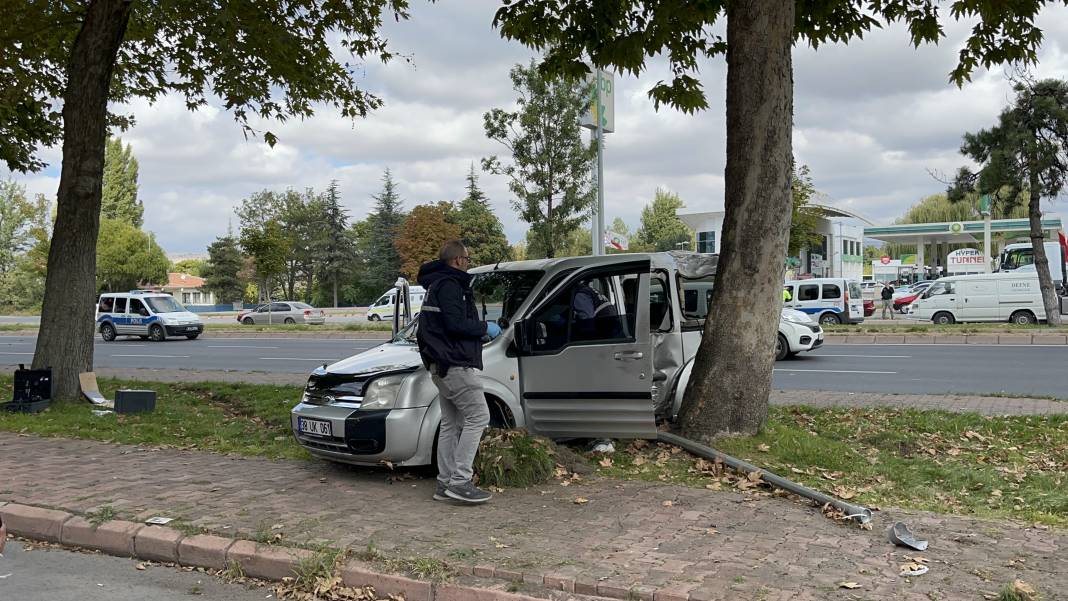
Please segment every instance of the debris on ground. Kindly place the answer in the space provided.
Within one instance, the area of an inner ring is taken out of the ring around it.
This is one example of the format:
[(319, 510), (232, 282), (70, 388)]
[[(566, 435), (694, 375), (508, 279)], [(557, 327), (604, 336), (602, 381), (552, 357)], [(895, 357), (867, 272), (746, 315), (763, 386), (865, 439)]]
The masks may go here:
[(895, 522), (887, 531), (887, 536), (888, 540), (896, 545), (908, 547), (918, 551), (925, 551), (928, 547), (928, 541), (916, 538), (904, 522)]

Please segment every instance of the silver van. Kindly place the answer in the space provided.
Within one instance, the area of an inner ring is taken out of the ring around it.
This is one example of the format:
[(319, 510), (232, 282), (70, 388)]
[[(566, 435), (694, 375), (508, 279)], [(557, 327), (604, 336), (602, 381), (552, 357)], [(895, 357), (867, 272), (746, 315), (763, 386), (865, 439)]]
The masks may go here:
[[(713, 280), (717, 261), (716, 255), (677, 252), (561, 258), (504, 263), (471, 269), (475, 302), (483, 319), (497, 321), (504, 333), (484, 346), (482, 379), (490, 409), (492, 427), (522, 427), (551, 438), (655, 438), (657, 419), (676, 416), (704, 326), (705, 303), (699, 302)], [(385, 344), (312, 372), (301, 400), (291, 411), (291, 426), (297, 441), (314, 455), (341, 462), (372, 466), (387, 461), (395, 465), (423, 465), (432, 463), (440, 417), (436, 389), (422, 366), (415, 341), (416, 321)], [(575, 320), (572, 300), (581, 286), (590, 286), (607, 298), (614, 309), (588, 320)], [(812, 323), (812, 332), (822, 334), (818, 325)]]

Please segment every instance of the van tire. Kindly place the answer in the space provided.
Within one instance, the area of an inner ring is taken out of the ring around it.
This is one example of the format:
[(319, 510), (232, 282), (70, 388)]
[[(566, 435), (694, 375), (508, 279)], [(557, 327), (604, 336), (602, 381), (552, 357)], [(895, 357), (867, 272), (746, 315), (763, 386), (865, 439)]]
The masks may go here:
[(103, 340), (108, 342), (116, 340), (117, 335), (116, 331), (113, 325), (110, 323), (105, 322), (100, 328), (100, 333)]
[(376, 314), (373, 314), (368, 317), (369, 322), (370, 321), (380, 321), (381, 317)]
[(842, 323), (841, 318), (836, 314), (832, 312), (826, 312), (820, 316), (819, 321), (820, 325), (838, 325)]
[(935, 314), (932, 318), (932, 323), (942, 325), (951, 325), (956, 323), (954, 316), (951, 313), (942, 311)]
[(1039, 322), (1033, 313), (1027, 310), (1021, 310), (1013, 313), (1010, 318), (1010, 322), (1017, 325), (1033, 325)]
[(295, 320), (292, 318), (288, 318), (288, 317), (284, 319), (284, 324), (288, 325), (292, 325), (295, 324)]
[(777, 336), (777, 340), (775, 357), (775, 361), (780, 361), (785, 359), (790, 353), (789, 344), (785, 336), (780, 333)]
[(242, 324), (247, 325), (254, 325), (254, 319), (250, 317), (246, 317), (242, 320)]
[(166, 338), (166, 334), (162, 326), (158, 324), (153, 324), (149, 330), (149, 337), (151, 341), (158, 342), (163, 342)]
[(199, 334), (188, 334), (190, 335), (186, 335), (187, 339), (192, 340), (194, 340), (198, 338)]

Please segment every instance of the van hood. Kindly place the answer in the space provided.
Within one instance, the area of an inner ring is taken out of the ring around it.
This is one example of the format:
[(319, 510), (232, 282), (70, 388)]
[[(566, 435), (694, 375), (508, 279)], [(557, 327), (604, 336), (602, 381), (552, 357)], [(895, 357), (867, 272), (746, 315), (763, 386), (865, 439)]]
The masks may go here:
[(405, 370), (423, 365), (416, 344), (387, 342), (381, 345), (327, 366), (326, 371), (332, 374), (357, 375), (363, 375), (389, 371)]
[(197, 314), (187, 311), (179, 311), (175, 312), (157, 313), (160, 317), (172, 320), (187, 321), (193, 321), (200, 322), (201, 320)]

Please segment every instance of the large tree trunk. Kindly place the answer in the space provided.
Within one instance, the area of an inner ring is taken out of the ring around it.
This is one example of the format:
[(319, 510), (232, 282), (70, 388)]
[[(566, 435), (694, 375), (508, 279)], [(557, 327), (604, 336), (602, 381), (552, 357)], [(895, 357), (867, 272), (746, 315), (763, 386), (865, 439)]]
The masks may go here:
[(33, 367), (52, 367), (57, 398), (73, 399), (78, 396), (78, 373), (93, 369), (93, 352), (96, 256), (105, 148), (107, 107), (112, 71), (128, 23), (131, 7), (130, 0), (95, 0), (89, 3), (82, 26), (74, 42), (67, 68), (68, 81), (64, 94), (63, 120), (64, 126), (62, 167), (58, 192), (56, 220), (49, 253), (43, 308)]
[(778, 324), (780, 317), (784, 268), (791, 219), (792, 49), (795, 7), (791, 0), (764, 0), (757, 2), (729, 2), (727, 13), (727, 157), (725, 177), (725, 215), (721, 251), (710, 313), (679, 416), (683, 435), (704, 442), (722, 434), (756, 434), (766, 421)]
[[(1030, 238), (1032, 243), (1035, 267), (1038, 277), (1043, 304), (1049, 326), (1057, 326), (1061, 324), (1059, 309), (1059, 304), (1049, 266), (1049, 261), (1045, 251), (1045, 239), (1041, 223), (1040, 192), (1040, 183), (1036, 172), (1032, 169), (1029, 179), (1030, 197), (1028, 206), (1029, 213)], [(1032, 160), (1032, 165), (1037, 164), (1036, 160)]]
[(333, 308), (338, 308), (338, 280), (337, 273), (335, 272), (332, 279), (333, 304)]

